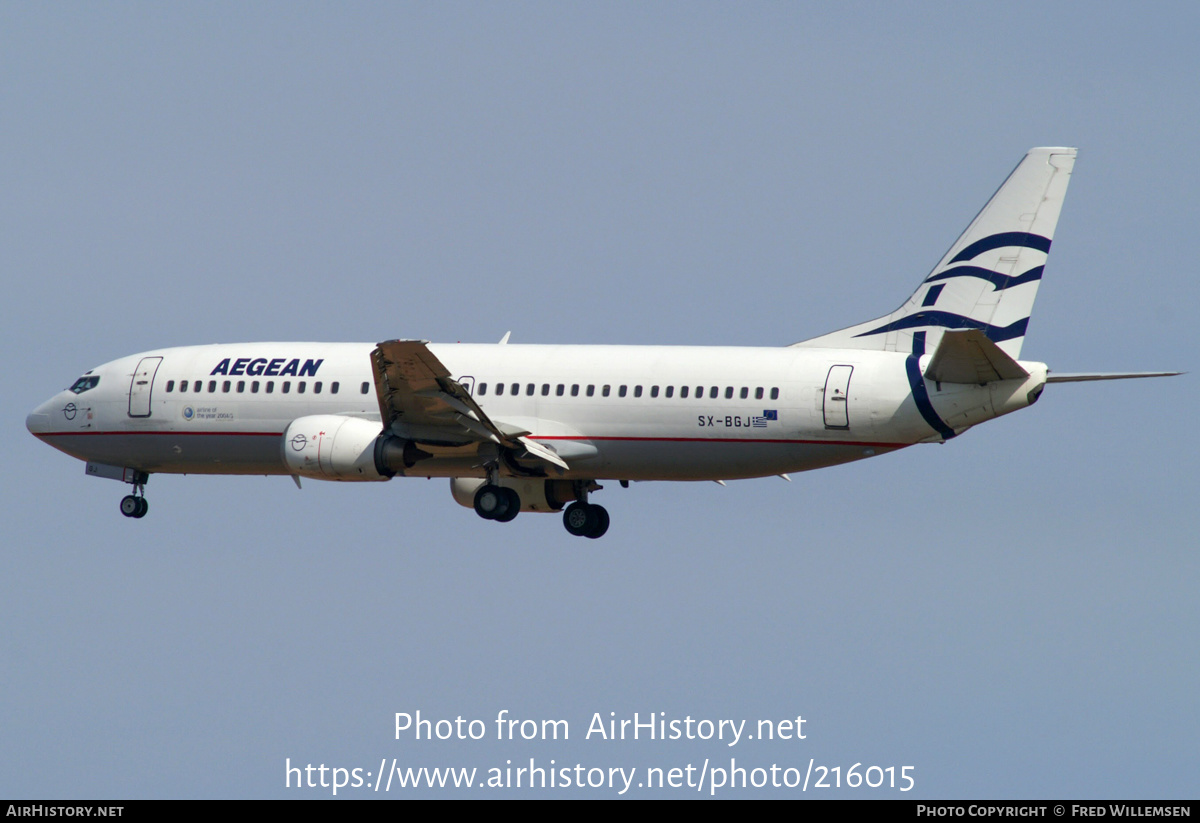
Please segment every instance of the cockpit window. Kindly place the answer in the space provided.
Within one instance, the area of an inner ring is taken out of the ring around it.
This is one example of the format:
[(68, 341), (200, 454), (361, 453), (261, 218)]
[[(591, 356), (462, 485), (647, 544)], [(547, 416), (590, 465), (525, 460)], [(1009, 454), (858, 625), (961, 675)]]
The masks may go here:
[(94, 388), (100, 382), (100, 376), (81, 376), (69, 389), (76, 394), (80, 394)]

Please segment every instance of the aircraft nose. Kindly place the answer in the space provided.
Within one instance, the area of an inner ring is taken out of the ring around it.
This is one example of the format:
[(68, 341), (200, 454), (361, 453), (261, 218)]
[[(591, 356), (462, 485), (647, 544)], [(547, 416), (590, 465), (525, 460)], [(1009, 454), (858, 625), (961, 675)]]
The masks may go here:
[(43, 403), (26, 416), (26, 426), (30, 433), (36, 436), (49, 432), (51, 417), (47, 410), (47, 403)]

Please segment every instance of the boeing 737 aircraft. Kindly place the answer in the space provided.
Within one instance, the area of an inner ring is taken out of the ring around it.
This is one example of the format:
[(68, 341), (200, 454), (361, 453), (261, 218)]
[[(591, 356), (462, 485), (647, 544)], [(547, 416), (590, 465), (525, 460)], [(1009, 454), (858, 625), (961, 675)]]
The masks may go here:
[(600, 480), (724, 480), (780, 475), (855, 461), (917, 444), (950, 440), (973, 426), (1034, 403), (1048, 383), (1167, 375), (1172, 373), (1057, 374), (1042, 363), (1018, 359), (1077, 152), (1071, 148), (1033, 148), (908, 300), (887, 316), (780, 348), (507, 345), (434, 345), (418, 339), (378, 343), (261, 343), (157, 349), (96, 366), (27, 416), (27, 428), (42, 441), (85, 462), (88, 475), (122, 480), (134, 489), (119, 505), (128, 518), (146, 515), (145, 484), (152, 473), (266, 474), (340, 481), (384, 481), (396, 476), (449, 477), (453, 499), (487, 519), (510, 522), (519, 512), (559, 512), (572, 535), (600, 538), (610, 525), (607, 510), (589, 501)]

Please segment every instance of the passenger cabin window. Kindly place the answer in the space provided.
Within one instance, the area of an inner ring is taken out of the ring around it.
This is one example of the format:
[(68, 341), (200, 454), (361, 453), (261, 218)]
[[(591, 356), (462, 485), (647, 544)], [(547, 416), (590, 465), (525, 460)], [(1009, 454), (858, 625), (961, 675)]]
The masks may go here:
[(306, 381), (298, 381), (297, 386), (297, 392), (301, 394), (305, 393), (306, 387)]
[(715, 399), (718, 397), (719, 389), (716, 385), (710, 388), (710, 395), (709, 395), (711, 399)]
[(361, 385), (361, 393), (365, 395), (369, 393), (369, 383), (364, 381)]
[(322, 382), (316, 381), (313, 388), (313, 392), (317, 394), (321, 393), (322, 387)]
[(586, 392), (586, 396), (590, 397), (594, 396), (595, 387), (594, 384), (588, 384)]
[(169, 393), (173, 391), (175, 380), (168, 380), (166, 387), (166, 391)]
[(199, 393), (202, 389), (202, 381), (196, 380), (193, 385), (193, 392)]
[(770, 399), (775, 401), (779, 396), (779, 388), (771, 388)]
[(764, 393), (764, 389), (761, 387), (757, 387), (755, 391), (755, 399), (763, 399)]
[(520, 387), (519, 383), (512, 383), (510, 387), (510, 394), (514, 396), (519, 395), (520, 391)]
[(659, 386), (656, 385), (651, 387), (650, 394), (651, 398), (657, 398), (659, 394)]
[(244, 393), (246, 384), (245, 381), (238, 381), (237, 386), (237, 393)]
[(285, 394), (290, 393), (291, 381), (283, 381), (281, 387), (281, 392)]
[(610, 395), (611, 387), (610, 385), (604, 385), (602, 389), (602, 396), (607, 397)]
[(180, 381), (179, 390), (181, 392), (186, 392), (188, 388), (188, 381), (184, 380), (185, 381)]
[(733, 399), (733, 387), (726, 387), (725, 394), (725, 399)]
[(748, 391), (749, 393), (748, 387), (742, 387), (740, 391), (740, 399), (748, 399)]
[(627, 385), (620, 385), (618, 393), (619, 397), (625, 397), (627, 393)]
[(550, 384), (543, 384), (541, 390), (541, 396), (548, 396), (550, 389)]
[(273, 393), (274, 389), (274, 381), (266, 381), (266, 393)]
[(665, 398), (672, 398), (674, 389), (673, 386), (667, 386), (665, 390)]
[(258, 393), (260, 388), (260, 382), (256, 380), (251, 382), (251, 393)]
[(689, 386), (682, 386), (680, 390), (680, 398), (687, 398), (689, 395)]
[(579, 384), (572, 384), (570, 393), (572, 397), (577, 397), (579, 393), (579, 388), (580, 388)]
[(339, 381), (333, 381), (331, 384), (331, 394), (337, 394), (339, 390), (340, 386)]
[(208, 388), (208, 393), (215, 393), (216, 391), (217, 381), (213, 380), (209, 381)]
[(85, 376), (80, 378), (70, 387), (70, 391), (76, 394), (80, 394), (93, 388), (99, 383), (100, 377), (95, 375), (90, 376)]
[(565, 388), (564, 384), (557, 384), (556, 389), (556, 396), (560, 397), (564, 395)]
[(478, 385), (478, 392), (479, 396), (485, 396), (487, 392), (487, 383), (483, 382)]
[(535, 384), (529, 383), (526, 387), (526, 396), (533, 396), (535, 391)]
[(505, 384), (501, 383), (497, 383), (496, 388), (496, 392), (497, 396), (501, 396), (504, 394)]
[(231, 386), (231, 381), (225, 380), (227, 381), (223, 381), (222, 390), (223, 393), (229, 393)]

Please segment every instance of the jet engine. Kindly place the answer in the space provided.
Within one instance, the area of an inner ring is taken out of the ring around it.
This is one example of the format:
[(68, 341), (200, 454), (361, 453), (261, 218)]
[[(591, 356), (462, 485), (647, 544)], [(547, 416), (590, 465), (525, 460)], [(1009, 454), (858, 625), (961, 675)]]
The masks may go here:
[(287, 427), (282, 445), (284, 461), (290, 472), (296, 475), (325, 480), (356, 481), (380, 481), (390, 479), (391, 475), (379, 472), (376, 462), (376, 442), (380, 439), (381, 427), (379, 423), (359, 418), (340, 415), (312, 415), (296, 419)]

